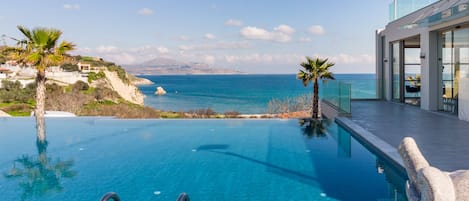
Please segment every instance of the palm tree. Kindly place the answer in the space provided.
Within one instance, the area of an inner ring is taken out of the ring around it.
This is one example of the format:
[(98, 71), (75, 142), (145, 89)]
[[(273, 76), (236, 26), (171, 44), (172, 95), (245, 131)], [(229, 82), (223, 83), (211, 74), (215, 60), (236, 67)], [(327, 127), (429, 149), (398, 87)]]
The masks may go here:
[(78, 172), (71, 170), (74, 164), (74, 160), (62, 160), (58, 158), (54, 160), (47, 156), (47, 141), (43, 142), (38, 141), (37, 139), (36, 144), (38, 152), (38, 156), (23, 155), (15, 160), (13, 164), (13, 168), (3, 174), (4, 177), (8, 179), (19, 180), (19, 185), (23, 190), (21, 200), (27, 200), (32, 197), (40, 197), (45, 195), (49, 192), (59, 192), (63, 190), (62, 184), (61, 182), (62, 178), (73, 178)]
[(319, 111), (319, 95), (318, 79), (334, 79), (332, 72), (328, 71), (330, 67), (334, 66), (334, 63), (328, 62), (328, 59), (324, 59), (318, 58), (313, 59), (310, 57), (306, 56), (306, 62), (302, 62), (300, 65), (305, 69), (299, 71), (297, 75), (297, 79), (302, 80), (303, 84), (305, 87), (311, 82), (313, 82), (313, 104), (312, 119), (318, 119), (319, 117), (318, 111)]
[(36, 28), (31, 30), (19, 25), (18, 28), (26, 38), (22, 40), (18, 40), (18, 46), (13, 48), (8, 48), (6, 50), (9, 54), (9, 58), (16, 61), (21, 64), (33, 66), (37, 69), (36, 82), (37, 87), (36, 90), (36, 105), (35, 112), (37, 132), (38, 141), (45, 142), (46, 137), (45, 130), (45, 121), (44, 117), (45, 109), (45, 84), (46, 80), (45, 73), (47, 67), (58, 65), (60, 64), (68, 57), (67, 52), (74, 49), (75, 45), (66, 41), (59, 42), (58, 40), (62, 33), (60, 30), (49, 28)]
[(299, 123), (302, 128), (301, 128), (303, 135), (309, 138), (323, 138), (327, 137), (327, 128), (330, 124), (330, 120), (328, 119), (321, 119), (323, 120), (315, 119), (305, 118), (299, 120)]

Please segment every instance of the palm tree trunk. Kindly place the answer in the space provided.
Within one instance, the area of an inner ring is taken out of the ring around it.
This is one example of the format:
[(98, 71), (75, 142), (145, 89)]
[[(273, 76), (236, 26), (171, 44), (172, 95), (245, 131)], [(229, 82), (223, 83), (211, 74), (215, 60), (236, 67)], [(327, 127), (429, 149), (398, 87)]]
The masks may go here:
[(45, 120), (44, 116), (45, 112), (45, 80), (46, 82), (45, 75), (45, 71), (43, 70), (38, 70), (36, 81), (37, 86), (36, 91), (36, 109), (35, 114), (36, 120), (37, 136), (37, 140), (42, 143), (46, 142), (45, 124)]
[(312, 118), (314, 119), (318, 119), (319, 117), (319, 108), (318, 99), (319, 101), (318, 94), (318, 79), (316, 78), (314, 79), (313, 96), (313, 107)]

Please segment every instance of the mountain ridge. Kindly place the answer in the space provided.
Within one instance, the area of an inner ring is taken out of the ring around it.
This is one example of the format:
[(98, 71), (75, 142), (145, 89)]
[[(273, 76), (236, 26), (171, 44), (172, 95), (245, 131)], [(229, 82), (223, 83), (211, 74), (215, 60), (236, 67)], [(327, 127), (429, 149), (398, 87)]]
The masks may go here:
[(122, 65), (129, 73), (139, 75), (193, 75), (216, 74), (244, 74), (246, 73), (236, 70), (223, 68), (213, 67), (208, 64), (200, 62), (184, 62), (175, 60), (170, 58), (161, 57), (157, 57), (141, 63), (142, 64), (130, 65)]

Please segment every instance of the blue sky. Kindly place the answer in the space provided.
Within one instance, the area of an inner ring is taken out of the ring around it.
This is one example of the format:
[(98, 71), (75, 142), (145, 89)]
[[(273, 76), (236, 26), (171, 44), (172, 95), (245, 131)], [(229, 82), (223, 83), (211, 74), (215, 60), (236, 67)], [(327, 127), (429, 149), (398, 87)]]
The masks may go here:
[(122, 64), (136, 64), (157, 57), (163, 57), (189, 62), (204, 62), (216, 67), (230, 68), (250, 73), (295, 73), (305, 55), (327, 57), (336, 64), (333, 71), (340, 73), (349, 73), (374, 72), (374, 30), (384, 27), (388, 20), (388, 0), (295, 0), (283, 1), (261, 0), (200, 0), (194, 1), (184, 0), (78, 0), (74, 1), (52, 0), (39, 1), (33, 0), (0, 0), (2, 9), (0, 13), (0, 34), (21, 38), (16, 26), (21, 25), (28, 27), (52, 27), (64, 31), (62, 39), (74, 42), (77, 46), (76, 54), (98, 56)]

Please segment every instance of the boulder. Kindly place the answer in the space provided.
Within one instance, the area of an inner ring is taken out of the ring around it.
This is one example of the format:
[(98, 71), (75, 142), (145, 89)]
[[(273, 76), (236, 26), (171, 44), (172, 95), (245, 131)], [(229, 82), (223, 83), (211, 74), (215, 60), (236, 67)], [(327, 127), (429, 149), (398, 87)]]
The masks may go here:
[(163, 88), (164, 87), (158, 86), (156, 89), (156, 90), (155, 94), (158, 95), (163, 95), (167, 93)]

